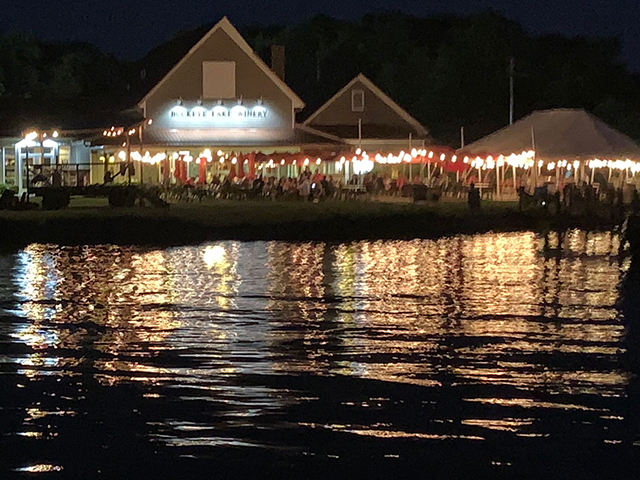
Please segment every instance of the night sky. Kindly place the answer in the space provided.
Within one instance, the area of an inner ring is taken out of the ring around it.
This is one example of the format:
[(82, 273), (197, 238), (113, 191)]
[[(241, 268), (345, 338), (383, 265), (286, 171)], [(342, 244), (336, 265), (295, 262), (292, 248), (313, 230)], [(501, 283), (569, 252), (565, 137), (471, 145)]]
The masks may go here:
[(278, 2), (265, 0), (14, 0), (2, 0), (3, 11), (0, 17), (0, 33), (11, 31), (30, 31), (40, 38), (50, 40), (78, 40), (90, 42), (122, 59), (132, 60), (139, 59), (152, 48), (169, 39), (178, 31), (213, 22), (225, 15), (236, 25), (253, 23), (266, 24), (285, 24), (299, 22), (317, 13), (325, 13), (342, 19), (356, 19), (369, 12), (396, 10), (419, 16), (447, 13), (469, 14), (491, 8), (522, 24), (528, 32), (535, 35), (556, 32), (568, 35), (593, 35), (618, 36), (624, 43), (623, 59), (633, 70), (640, 71), (640, 0), (427, 0), (420, 1), (398, 0), (282, 0)]

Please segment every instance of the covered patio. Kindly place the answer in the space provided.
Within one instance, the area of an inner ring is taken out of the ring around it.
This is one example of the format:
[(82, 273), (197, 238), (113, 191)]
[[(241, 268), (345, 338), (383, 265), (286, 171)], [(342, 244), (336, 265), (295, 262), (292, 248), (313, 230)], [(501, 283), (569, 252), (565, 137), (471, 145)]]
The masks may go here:
[(457, 150), (457, 154), (481, 175), (483, 171), (493, 171), (496, 179), (497, 195), (510, 195), (520, 187), (532, 192), (536, 187), (546, 186), (551, 190), (561, 190), (568, 184), (591, 184), (597, 191), (607, 188), (635, 189), (637, 181), (636, 174), (640, 169), (640, 146), (630, 138), (614, 129), (592, 114), (580, 109), (555, 109), (535, 112), (513, 124)]

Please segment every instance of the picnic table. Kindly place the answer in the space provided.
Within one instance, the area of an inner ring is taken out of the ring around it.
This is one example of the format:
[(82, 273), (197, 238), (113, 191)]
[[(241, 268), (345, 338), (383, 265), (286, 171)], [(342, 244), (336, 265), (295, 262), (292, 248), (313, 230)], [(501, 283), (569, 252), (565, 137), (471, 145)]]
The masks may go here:
[(363, 198), (368, 193), (365, 186), (360, 184), (347, 184), (340, 187), (339, 198), (342, 199), (358, 199)]

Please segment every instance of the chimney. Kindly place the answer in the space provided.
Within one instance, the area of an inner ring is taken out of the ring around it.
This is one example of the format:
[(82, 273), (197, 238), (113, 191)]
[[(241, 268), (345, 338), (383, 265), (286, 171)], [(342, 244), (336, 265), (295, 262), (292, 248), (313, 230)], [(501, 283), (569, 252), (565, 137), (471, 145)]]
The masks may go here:
[(277, 45), (275, 44), (271, 46), (271, 68), (281, 80), (285, 80), (285, 45)]

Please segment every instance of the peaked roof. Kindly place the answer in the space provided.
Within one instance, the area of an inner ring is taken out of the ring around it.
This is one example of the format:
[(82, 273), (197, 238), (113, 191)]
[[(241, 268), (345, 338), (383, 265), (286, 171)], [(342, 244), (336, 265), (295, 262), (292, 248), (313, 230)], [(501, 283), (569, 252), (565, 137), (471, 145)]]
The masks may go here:
[(421, 135), (428, 136), (428, 132), (425, 127), (401, 107), (392, 99), (365, 76), (364, 74), (360, 73), (303, 122), (304, 125), (309, 125), (321, 113), (326, 109), (337, 99), (341, 96), (357, 83), (359, 82), (372, 92), (377, 97), (403, 119)]
[(489, 135), (460, 149), (459, 152), (480, 155), (508, 155), (534, 149), (540, 158), (556, 159), (581, 157), (586, 158), (621, 158), (631, 157), (640, 158), (640, 146), (627, 136), (612, 128), (595, 116), (581, 109), (554, 109), (552, 110), (536, 111), (515, 123)]
[(307, 125), (301, 124), (295, 124), (296, 135), (300, 135), (322, 140), (326, 143), (330, 143), (334, 144), (345, 145), (344, 141), (339, 137), (320, 130), (318, 130)]
[(139, 101), (137, 105), (142, 106), (150, 96), (154, 94), (170, 76), (182, 66), (191, 55), (200, 48), (213, 34), (219, 30), (223, 30), (241, 49), (292, 101), (295, 109), (302, 109), (305, 105), (301, 98), (281, 79), (276, 75), (254, 51), (238, 31), (225, 16), (208, 31), (170, 71)]

